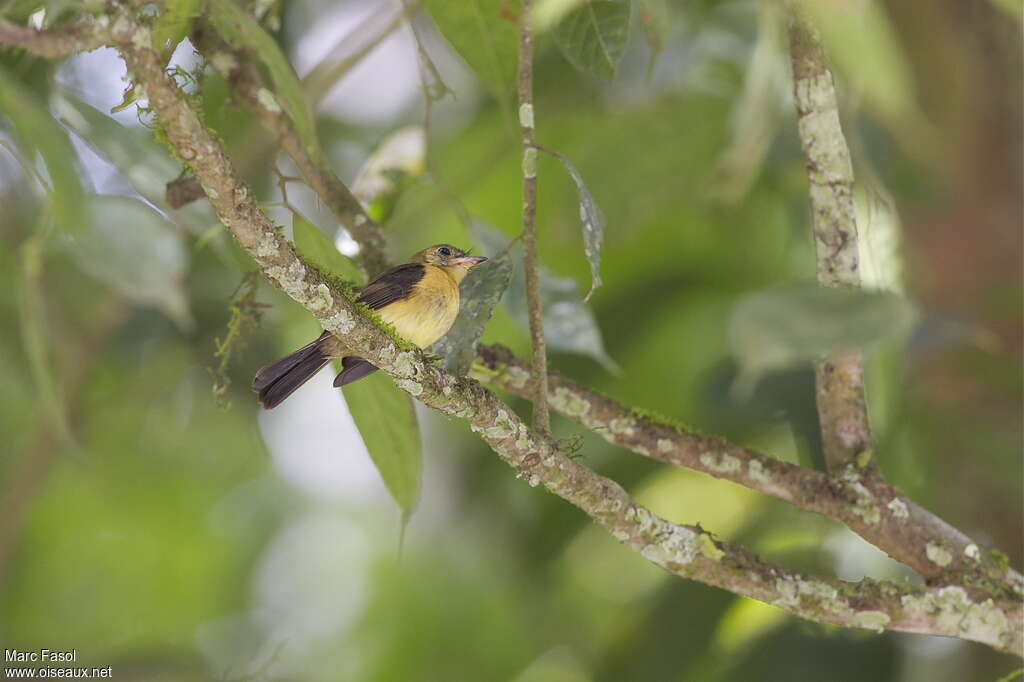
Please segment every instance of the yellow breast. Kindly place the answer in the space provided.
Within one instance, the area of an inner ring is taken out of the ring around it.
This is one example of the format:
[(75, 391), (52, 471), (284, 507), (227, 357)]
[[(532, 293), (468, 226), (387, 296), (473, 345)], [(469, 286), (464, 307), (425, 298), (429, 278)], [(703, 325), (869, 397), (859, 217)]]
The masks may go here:
[(428, 347), (437, 341), (450, 329), (459, 311), (459, 288), (453, 278), (440, 268), (427, 264), (425, 274), (422, 280), (414, 286), (412, 294), (403, 300), (392, 303), (377, 311), (383, 320), (394, 326), (399, 336), (421, 348)]

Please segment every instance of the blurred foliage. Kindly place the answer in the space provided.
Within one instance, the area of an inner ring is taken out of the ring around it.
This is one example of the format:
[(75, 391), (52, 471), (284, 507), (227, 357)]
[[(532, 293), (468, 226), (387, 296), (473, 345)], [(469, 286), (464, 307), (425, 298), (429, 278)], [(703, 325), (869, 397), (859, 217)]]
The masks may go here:
[[(316, 380), (272, 413), (258, 413), (248, 387), (254, 370), (317, 336), (311, 316), (264, 282), (251, 293), (263, 323), (248, 325), (225, 366), (227, 410), (218, 408), (208, 373), (230, 328), (238, 283), (253, 265), (215, 221), (205, 201), (170, 212), (162, 190), (182, 169), (129, 108), (112, 115), (125, 87), (106, 50), (54, 64), (6, 49), (0, 53), (0, 435), (0, 638), (8, 648), (77, 648), (81, 665), (109, 665), (124, 680), (701, 680), (995, 680), (1018, 664), (981, 646), (934, 638), (844, 631), (796, 621), (775, 609), (665, 574), (597, 529), (565, 502), (519, 481), (459, 422), (419, 409), (423, 479), (395, 494), (419, 502), (398, 557), (399, 514), (365, 451), (395, 455), (403, 443), (363, 444), (338, 393)], [(538, 33), (534, 115), (539, 143), (570, 158), (604, 219), (600, 288), (583, 304), (591, 268), (580, 241), (580, 190), (556, 158), (539, 160), (539, 236), (553, 369), (610, 396), (807, 466), (821, 460), (812, 379), (804, 333), (786, 335), (784, 321), (805, 320), (821, 344), (864, 339), (863, 312), (871, 313), (868, 392), (878, 463), (893, 484), (958, 527), (1005, 550), (1014, 566), (1022, 565), (1021, 158), (1021, 41), (1018, 6), (950, 0), (812, 4), (836, 72), (843, 123), (854, 153), (864, 261), (876, 294), (856, 300), (899, 302), (892, 317), (875, 317), (873, 306), (804, 305), (773, 294), (814, 278), (805, 175), (786, 79), (784, 30), (770, 3), (751, 0), (638, 0), (626, 3), (537, 2), (555, 17)], [(392, 195), (381, 210), (395, 262), (432, 243), (477, 244), (481, 255), (498, 256), (519, 233), (521, 161), (516, 122), (509, 112), (515, 74), (517, 1), (427, 2), (424, 47), (455, 95), (432, 104), (429, 173), (380, 174)], [(349, 181), (394, 131), (424, 123), (415, 45), (404, 30), (387, 39), (337, 86), (350, 103), (379, 98), (384, 84), (408, 95), (377, 121), (361, 124), (325, 103), (311, 119), (295, 75), (315, 67), (327, 46), (378, 2), (279, 1), (262, 24), (244, 18), (232, 2), (208, 3), (225, 38), (259, 57), (279, 102)], [(556, 418), (553, 435), (582, 444), (578, 455), (668, 519), (702, 526), (798, 570), (907, 579), (908, 573), (834, 523), (699, 473), (673, 470), (612, 447), (596, 434)], [(170, 62), (199, 84), (204, 116), (276, 223), (290, 225), (274, 170), (275, 142), (183, 42)], [(561, 19), (610, 4), (631, 8), (609, 81), (587, 76), (559, 36)], [(301, 252), (327, 269), (343, 271), (354, 252), (321, 204), (297, 182), (287, 199), (309, 219), (292, 232)], [(481, 337), (527, 355), (519, 245), (511, 244), (512, 281)], [(17, 0), (0, 5), (9, 20), (60, 24), (84, 10), (81, 2)], [(402, 403), (368, 408), (375, 435), (414, 434)], [(729, 391), (740, 371), (780, 350), (790, 353), (744, 396)], [(183, 34), (197, 3), (179, 0), (156, 26), (169, 44)], [(755, 342), (734, 355), (730, 332), (754, 301)], [(912, 334), (894, 334), (908, 299), (920, 313)], [(380, 395), (404, 398), (378, 373)]]

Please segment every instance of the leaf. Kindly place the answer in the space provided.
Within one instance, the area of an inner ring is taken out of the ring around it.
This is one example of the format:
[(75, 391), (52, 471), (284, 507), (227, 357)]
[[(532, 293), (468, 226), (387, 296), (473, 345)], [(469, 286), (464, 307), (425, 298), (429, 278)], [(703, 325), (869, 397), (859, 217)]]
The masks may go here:
[(403, 518), (407, 519), (416, 505), (419, 491), (422, 465), (422, 451), (417, 421), (410, 397), (394, 386), (387, 375), (378, 372), (344, 387), (343, 391), (350, 412), (370, 455), (388, 490), (403, 512)]
[(578, 187), (580, 215), (582, 225), (584, 248), (591, 270), (591, 287), (583, 301), (588, 302), (594, 291), (603, 283), (600, 277), (600, 251), (604, 235), (605, 219), (599, 207), (586, 187), (583, 179), (573, 164), (562, 154), (555, 152), (548, 152), (560, 160)]
[[(580, 297), (576, 283), (572, 279), (555, 277), (541, 265), (538, 270), (543, 308), (545, 340), (550, 349), (586, 355), (594, 359), (610, 372), (617, 373), (621, 371), (617, 364), (606, 353), (600, 331), (593, 313)], [(525, 330), (529, 328), (525, 291), (525, 279), (521, 249), (517, 246), (509, 249), (513, 264), (514, 274), (503, 304), (515, 321)], [(482, 223), (474, 223), (473, 238), (482, 248), (484, 253), (499, 253), (506, 247), (508, 240), (502, 233)]]
[(833, 289), (807, 284), (798, 286), (761, 291), (745, 297), (738, 302), (731, 316), (729, 327), (729, 341), (741, 369), (736, 388), (746, 391), (751, 390), (762, 373), (767, 371), (799, 366), (819, 359), (832, 352), (844, 350), (865, 349), (885, 339), (898, 337), (909, 332), (918, 316), (915, 306), (905, 298), (889, 293)]
[(23, 147), (39, 153), (45, 164), (51, 185), (48, 192), (56, 225), (63, 231), (74, 231), (81, 228), (88, 219), (87, 213), (83, 210), (85, 195), (79, 179), (76, 154), (66, 133), (50, 114), (46, 104), (4, 69), (0, 68), (0, 112), (10, 120), (18, 140)]
[(502, 297), (511, 282), (514, 268), (510, 249), (491, 254), (488, 261), (472, 269), (460, 285), (461, 306), (458, 316), (448, 333), (434, 345), (432, 351), (445, 358), (445, 366), (451, 372), (459, 376), (467, 375), (475, 353), (475, 347), (493, 313), (495, 307)]
[(202, 0), (168, 0), (164, 5), (164, 10), (153, 26), (152, 36), (154, 47), (159, 50), (172, 49), (188, 35), (192, 21), (202, 13)]
[(297, 214), (293, 214), (293, 237), (297, 248), (301, 255), (326, 272), (357, 284), (362, 282), (363, 278), (360, 268), (350, 259), (338, 251), (334, 243), (319, 229)]
[(174, 226), (159, 213), (139, 200), (121, 196), (95, 195), (88, 199), (88, 211), (93, 221), (83, 221), (83, 227), (64, 239), (63, 246), (83, 272), (103, 282), (133, 302), (156, 307), (166, 313), (183, 329), (189, 329), (193, 324), (186, 295), (182, 286), (188, 267), (188, 254), (179, 233)]
[(618, 65), (629, 39), (632, 4), (631, 0), (590, 0), (566, 15), (558, 25), (555, 31), (556, 42), (568, 61), (578, 70), (611, 81), (615, 76)]
[[(60, 89), (52, 104), (61, 123), (80, 137), (91, 149), (114, 165), (146, 200), (166, 212), (170, 210), (165, 198), (166, 182), (180, 174), (180, 165), (170, 158), (165, 149), (146, 131), (137, 127), (123, 125), (111, 117), (71, 95), (69, 90)], [(207, 202), (196, 202), (174, 212), (173, 220), (195, 234), (200, 234), (216, 221)]]
[(506, 0), (425, 0), (424, 5), (432, 17), (440, 32), (495, 97), (503, 101), (514, 89), (518, 59), (519, 30), (512, 15), (519, 11), (519, 3)]
[(266, 107), (271, 108), (280, 105), (291, 119), (298, 134), (308, 152), (315, 158), (323, 157), (302, 87), (292, 67), (276, 42), (260, 25), (232, 0), (210, 0), (209, 16), (215, 28), (225, 40), (235, 48), (244, 49), (260, 60), (269, 72), (275, 89), (275, 94), (262, 90), (259, 94)]

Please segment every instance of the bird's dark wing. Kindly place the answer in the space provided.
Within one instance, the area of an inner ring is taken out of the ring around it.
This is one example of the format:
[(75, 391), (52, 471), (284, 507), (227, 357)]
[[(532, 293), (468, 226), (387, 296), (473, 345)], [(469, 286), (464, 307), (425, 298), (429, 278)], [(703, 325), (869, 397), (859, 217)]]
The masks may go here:
[(360, 290), (359, 301), (364, 303), (373, 310), (377, 310), (394, 302), (408, 297), (411, 293), (414, 286), (422, 280), (426, 272), (424, 265), (407, 263), (395, 267), (385, 272)]

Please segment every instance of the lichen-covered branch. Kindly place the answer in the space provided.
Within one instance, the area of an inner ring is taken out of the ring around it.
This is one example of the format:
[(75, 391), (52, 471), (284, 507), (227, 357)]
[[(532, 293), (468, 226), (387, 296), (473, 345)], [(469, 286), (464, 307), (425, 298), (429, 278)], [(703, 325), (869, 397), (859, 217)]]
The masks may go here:
[(522, 140), (522, 213), (525, 287), (532, 353), (532, 425), (545, 434), (550, 428), (547, 402), (547, 362), (543, 323), (543, 309), (540, 292), (536, 234), (537, 152), (535, 137), (533, 99), (533, 35), (530, 23), (532, 0), (523, 0), (520, 9), (520, 35), (518, 65), (518, 82), (519, 118)]
[(601, 476), (565, 454), (548, 434), (529, 427), (506, 405), (474, 379), (455, 377), (425, 360), (420, 350), (406, 350), (358, 309), (342, 286), (300, 259), (277, 227), (268, 220), (228, 159), (218, 140), (203, 126), (195, 110), (168, 75), (145, 30), (125, 14), (115, 22), (106, 39), (123, 53), (131, 79), (145, 91), (149, 103), (174, 151), (190, 165), (222, 223), (257, 264), (264, 276), (315, 316), (325, 329), (345, 338), (346, 345), (393, 377), (397, 386), (434, 409), (466, 421), (501, 458), (532, 485), (541, 485), (581, 509), (620, 541), (669, 572), (769, 603), (805, 618), (844, 626), (949, 635), (984, 643), (1001, 650), (1021, 654), (1021, 625), (1019, 599), (979, 595), (964, 586), (912, 587), (868, 580), (852, 583), (810, 577), (767, 563), (744, 549), (715, 539), (701, 528), (670, 523), (634, 502), (617, 483)]
[[(813, 30), (802, 18), (796, 6), (791, 10), (789, 31), (794, 93), (798, 118), (798, 127), (807, 167), (812, 224), (817, 256), (817, 280), (823, 286), (845, 288), (860, 287), (858, 237), (853, 192), (853, 173), (849, 150), (841, 128), (832, 74), (827, 68), (824, 52)], [(868, 458), (866, 475), (875, 475), (875, 464), (871, 460), (872, 440), (865, 397), (862, 354), (856, 350), (836, 353), (816, 363), (816, 397), (826, 462), (831, 473), (838, 473), (861, 458)]]
[[(577, 422), (620, 447), (675, 466), (696, 470), (777, 497), (799, 508), (839, 521), (897, 560), (909, 566), (930, 581), (987, 587), (994, 596), (1020, 597), (1024, 590), (1024, 578), (970, 538), (902, 495), (877, 476), (865, 476), (863, 470), (851, 466), (835, 477), (773, 458), (715, 437), (699, 435), (629, 408), (609, 398), (552, 373), (548, 377), (549, 392), (548, 401), (553, 410)], [(474, 376), (487, 385), (524, 398), (530, 398), (530, 367), (502, 346), (480, 346)]]
[(282, 148), (292, 159), (309, 186), (361, 246), (360, 259), (367, 276), (371, 278), (383, 272), (388, 266), (385, 238), (382, 231), (366, 213), (358, 200), (337, 176), (320, 148), (309, 149), (303, 142), (291, 121), (274, 102), (273, 98), (260, 93), (268, 93), (257, 70), (244, 53), (235, 50), (218, 39), (212, 30), (207, 29), (194, 36), (200, 49), (215, 67), (223, 70), (232, 83), (232, 91), (259, 119), (264, 127), (279, 141)]
[(107, 18), (103, 16), (100, 20), (85, 19), (69, 25), (43, 31), (17, 25), (0, 18), (0, 44), (15, 47), (23, 48), (38, 56), (51, 59), (57, 59), (99, 48), (105, 44)]

